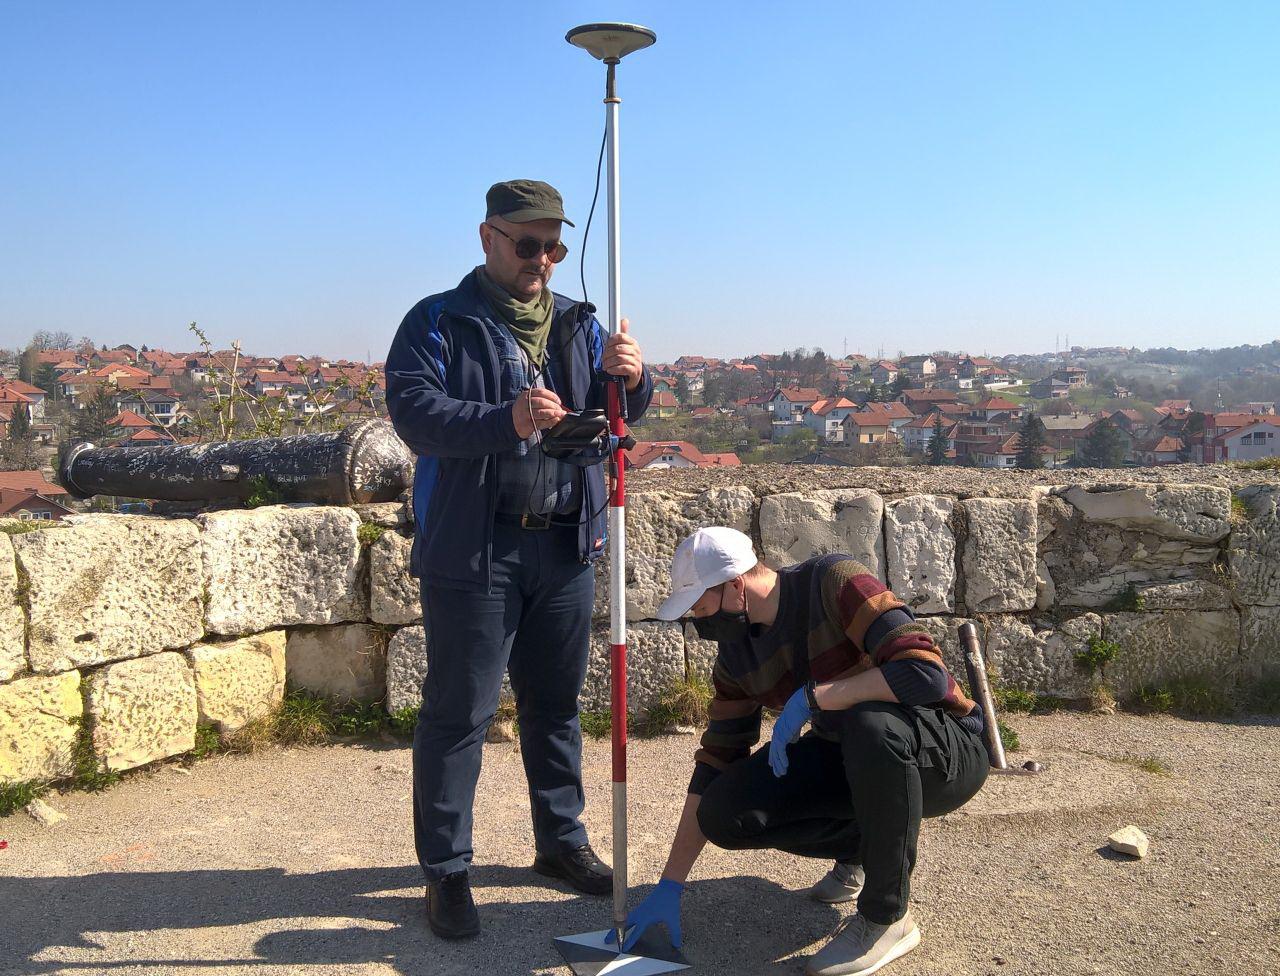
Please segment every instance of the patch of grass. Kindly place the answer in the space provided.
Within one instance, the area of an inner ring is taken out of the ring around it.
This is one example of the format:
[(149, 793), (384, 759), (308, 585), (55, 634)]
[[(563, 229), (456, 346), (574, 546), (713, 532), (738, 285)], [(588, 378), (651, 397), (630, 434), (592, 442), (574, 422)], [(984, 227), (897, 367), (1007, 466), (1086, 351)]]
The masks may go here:
[(11, 536), (15, 536), (37, 531), (43, 527), (42, 522), (37, 520), (4, 519), (0, 521), (0, 532)]
[(286, 694), (274, 717), (274, 740), (283, 745), (312, 745), (322, 741), (332, 734), (334, 729), (329, 702), (322, 697), (303, 691), (292, 691)]
[(282, 494), (265, 475), (258, 475), (251, 478), (247, 482), (251, 490), (250, 494), (245, 498), (245, 507), (251, 509), (264, 506), (282, 503), (283, 498)]
[(1151, 774), (1167, 776), (1171, 774), (1168, 767), (1155, 757), (1151, 756), (1147, 756), (1132, 761), (1135, 766)]
[(351, 701), (331, 706), (331, 718), (333, 730), (337, 735), (347, 737), (374, 737), (380, 735), (390, 727), (390, 717), (381, 704), (358, 701)]
[(1020, 741), (1018, 733), (1011, 727), (1005, 724), (1003, 721), (997, 720), (997, 728), (1003, 747), (1006, 752), (1015, 752), (1020, 750)]
[(196, 729), (194, 747), (185, 755), (193, 760), (199, 760), (211, 755), (226, 751), (224, 744), (223, 737), (215, 727), (207, 725), (198, 725)]
[(72, 753), (73, 772), (70, 784), (77, 789), (93, 792), (102, 791), (118, 783), (122, 778), (120, 772), (108, 770), (98, 758), (93, 750), (91, 729), (88, 722), (83, 718), (72, 722), (79, 728)]
[(997, 686), (992, 689), (994, 701), (997, 711), (1011, 713), (1030, 713), (1036, 710), (1039, 703), (1039, 696), (1035, 693), (1019, 689)]
[(610, 736), (612, 728), (611, 712), (607, 709), (580, 711), (580, 723), (583, 734), (594, 739), (603, 739)]
[(1233, 494), (1231, 501), (1231, 507), (1230, 520), (1236, 524), (1241, 524), (1249, 520), (1248, 508), (1244, 501)]
[(412, 706), (405, 706), (392, 713), (389, 718), (389, 725), (392, 732), (398, 736), (405, 738), (413, 737), (417, 725), (420, 708)]
[(357, 537), (361, 545), (366, 547), (371, 546), (379, 540), (384, 535), (386, 531), (385, 527), (372, 523), (364, 522), (357, 528)]
[(709, 683), (699, 675), (690, 675), (682, 680), (674, 681), (658, 695), (648, 708), (638, 728), (641, 735), (652, 736), (671, 733), (679, 726), (700, 726), (706, 724), (707, 712), (713, 693)]
[(1146, 685), (1137, 690), (1131, 701), (1138, 711), (1172, 713), (1196, 717), (1209, 717), (1227, 715), (1236, 711), (1235, 703), (1224, 690), (1202, 677), (1186, 677), (1172, 680), (1161, 685)]
[(1246, 461), (1241, 461), (1229, 462), (1236, 467), (1247, 470), (1280, 470), (1280, 457), (1270, 457)]
[(0, 784), (0, 818), (6, 817), (21, 809), (48, 791), (48, 785), (38, 781), (25, 781), (16, 783)]
[(1078, 651), (1075, 655), (1075, 662), (1090, 674), (1097, 674), (1115, 659), (1120, 650), (1120, 646), (1117, 642), (1106, 640), (1096, 636), (1091, 636), (1088, 640), (1086, 649)]
[(1145, 598), (1138, 592), (1133, 584), (1129, 584), (1123, 591), (1105, 604), (1102, 609), (1111, 612), (1129, 612), (1142, 611), (1145, 606)]

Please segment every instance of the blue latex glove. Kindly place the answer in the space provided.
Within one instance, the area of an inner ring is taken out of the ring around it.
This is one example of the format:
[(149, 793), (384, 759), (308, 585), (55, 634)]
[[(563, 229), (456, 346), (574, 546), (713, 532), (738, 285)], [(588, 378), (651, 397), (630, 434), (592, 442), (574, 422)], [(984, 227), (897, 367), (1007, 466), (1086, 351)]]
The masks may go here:
[[(683, 944), (680, 917), (680, 900), (685, 885), (673, 880), (662, 878), (652, 892), (629, 913), (626, 920), (627, 931), (622, 949), (626, 951), (633, 947), (648, 927), (656, 923), (665, 925), (673, 946), (678, 948)], [(614, 935), (611, 931), (606, 937), (606, 942), (612, 942)]]
[(769, 762), (774, 775), (779, 778), (785, 775), (788, 769), (787, 746), (798, 738), (805, 724), (810, 721), (811, 713), (804, 688), (796, 691), (787, 702), (775, 724), (769, 749)]

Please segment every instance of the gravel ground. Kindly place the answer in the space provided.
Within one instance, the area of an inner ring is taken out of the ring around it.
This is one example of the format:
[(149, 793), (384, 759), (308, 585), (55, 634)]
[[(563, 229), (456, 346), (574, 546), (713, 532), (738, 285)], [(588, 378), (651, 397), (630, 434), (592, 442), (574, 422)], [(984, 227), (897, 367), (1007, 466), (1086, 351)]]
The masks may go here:
[(961, 497), (1029, 497), (1031, 488), (1038, 485), (1081, 484), (1205, 484), (1233, 488), (1256, 483), (1275, 484), (1280, 474), (1275, 470), (1242, 469), (1229, 464), (1187, 465), (1112, 469), (1071, 468), (1029, 471), (915, 465), (896, 467), (869, 466), (853, 467), (768, 464), (719, 469), (644, 469), (627, 474), (629, 490), (699, 491), (714, 487), (747, 486), (758, 496), (783, 492), (850, 487), (869, 487), (885, 495), (930, 493), (949, 494)]
[[(511, 745), (487, 745), (477, 816), (475, 886), (485, 928), (479, 939), (463, 944), (442, 944), (426, 928), (408, 817), (410, 753), (408, 747), (351, 744), (206, 760), (185, 773), (171, 765), (133, 776), (109, 792), (50, 798), (70, 819), (47, 830), (21, 813), (0, 822), (0, 966), (11, 974), (359, 974), (563, 973), (550, 937), (608, 925), (609, 901), (572, 894), (530, 871), (531, 837), (519, 755)], [(1275, 824), (1280, 795), (1280, 721), (1265, 718), (1226, 724), (1167, 718), (1063, 714), (1012, 718), (1024, 741), (1020, 754), (1050, 764), (1040, 778), (994, 777), (967, 808), (924, 826), (912, 908), (925, 934), (921, 948), (884, 971), (896, 974), (1275, 974), (1280, 956), (1280, 845)], [(827, 866), (786, 855), (708, 851), (697, 867), (684, 911), (686, 950), (700, 974), (796, 973), (846, 911), (808, 902), (800, 894)], [(693, 739), (674, 736), (632, 744), (631, 863), (634, 901), (657, 878), (687, 780)], [(609, 852), (608, 743), (592, 742), (587, 747), (588, 823), (602, 856)], [(1105, 851), (1106, 835), (1132, 821), (1151, 836), (1151, 855), (1137, 862)], [(1135, 763), (1151, 756), (1169, 772), (1147, 772)]]

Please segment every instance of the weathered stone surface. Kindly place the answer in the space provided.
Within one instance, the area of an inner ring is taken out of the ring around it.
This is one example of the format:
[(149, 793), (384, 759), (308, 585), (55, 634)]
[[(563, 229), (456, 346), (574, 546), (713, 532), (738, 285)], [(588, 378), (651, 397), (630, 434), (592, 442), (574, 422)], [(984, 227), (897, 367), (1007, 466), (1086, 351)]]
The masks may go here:
[(1042, 611), (1051, 609), (1056, 602), (1056, 586), (1046, 563), (1043, 559), (1036, 559), (1036, 585), (1037, 591), (1035, 608)]
[(1036, 603), (1036, 540), (1037, 523), (1035, 502), (1028, 500), (991, 499), (968, 499), (958, 503), (966, 514), (967, 532), (962, 554), (964, 585), (963, 603), (967, 612), (1004, 612), (1031, 609)]
[[(627, 500), (626, 527), (627, 580), (626, 584), (627, 620), (634, 621), (654, 617), (659, 606), (669, 593), (671, 560), (677, 544), (699, 527), (724, 525), (750, 534), (755, 498), (749, 490), (738, 488), (716, 488), (694, 495), (682, 495), (665, 492), (643, 492), (629, 495)], [(608, 556), (596, 562), (597, 580), (594, 614), (599, 619), (608, 619)]]
[(1245, 505), (1246, 521), (1236, 526), (1229, 540), (1228, 561), (1235, 599), (1242, 604), (1280, 607), (1280, 485), (1255, 485), (1240, 489), (1235, 496)]
[(352, 510), (365, 522), (377, 525), (388, 529), (401, 530), (411, 525), (411, 521), (405, 503), (398, 501), (392, 502), (360, 504), (352, 506)]
[(88, 708), (92, 723), (94, 753), (108, 770), (126, 770), (194, 748), (197, 719), (196, 691), (191, 669), (181, 653), (166, 652), (139, 659), (125, 661), (100, 668), (89, 675)]
[(253, 719), (270, 713), (283, 699), (286, 673), (285, 662), (286, 634), (282, 629), (219, 644), (198, 644), (184, 652), (192, 668), (195, 682), (199, 723), (215, 725), (223, 733), (234, 732)]
[[(641, 712), (664, 690), (685, 677), (684, 639), (681, 624), (677, 622), (648, 621), (628, 625), (627, 687), (629, 707)], [(587, 673), (580, 699), (583, 710), (609, 709), (610, 703), (610, 650), (609, 633), (607, 627), (597, 627), (592, 631)]]
[(25, 534), (12, 539), (19, 565), (27, 580), (30, 617), (28, 654), (33, 672), (50, 673), (187, 646), (204, 635), (201, 618), (201, 560), (198, 531), (192, 522), (141, 516), (91, 515), (70, 518), (70, 525)]
[(887, 585), (917, 613), (928, 614), (950, 613), (954, 608), (955, 562), (956, 547), (954, 535), (949, 524), (955, 502), (947, 496), (915, 495), (889, 503), (884, 514)]
[(976, 621), (960, 616), (944, 615), (946, 616), (918, 616), (917, 621), (925, 626), (942, 655), (944, 663), (956, 681), (964, 681), (966, 673), (964, 662), (964, 648), (959, 636), (959, 629), (964, 623), (971, 622), (976, 624), (980, 646), (983, 639), (984, 631), (980, 621)]
[(357, 532), (361, 520), (353, 510), (333, 507), (268, 506), (248, 511), (224, 511), (199, 516), (205, 580), (209, 596), (205, 623), (212, 633), (231, 635), (257, 632), (299, 624), (326, 624), (367, 619), (367, 577)]
[(1085, 486), (1074, 485), (1051, 491), (1077, 510), (1086, 521), (1104, 523), (1124, 529), (1153, 533), (1163, 538), (1203, 544), (1219, 542), (1230, 531), (1231, 493), (1227, 488), (1204, 485)]
[(26, 670), (25, 629), (25, 617), (18, 598), (18, 578), (13, 546), (8, 535), (0, 532), (0, 682), (5, 682)]
[(1146, 835), (1135, 825), (1129, 825), (1108, 836), (1108, 845), (1112, 850), (1141, 859), (1146, 857), (1149, 849), (1149, 841)]
[(1188, 610), (1220, 610), (1231, 609), (1231, 593), (1226, 587), (1201, 579), (1184, 579), (1135, 583), (1133, 588), (1135, 596), (1141, 600), (1141, 609), (1146, 611), (1183, 609)]
[[(1068, 502), (1066, 493), (1054, 490), (1039, 494), (1038, 516), (1042, 528), (1040, 554), (1054, 598), (1061, 606), (1109, 609), (1132, 609), (1132, 593), (1150, 584), (1180, 583), (1198, 580), (1217, 586), (1214, 566), (1220, 554), (1216, 543), (1186, 540), (1187, 533), (1157, 519), (1127, 519), (1123, 525), (1086, 519), (1084, 511)], [(1144, 488), (1135, 496), (1120, 492), (1078, 492), (1092, 506), (1094, 497), (1120, 495), (1120, 501), (1149, 498)], [(1159, 592), (1152, 594), (1153, 604), (1163, 604), (1166, 600)], [(1211, 589), (1202, 590), (1198, 597), (1212, 602)], [(1036, 604), (1042, 609), (1049, 609), (1043, 598)], [(1176, 590), (1169, 597), (1177, 600)]]
[(1280, 680), (1280, 606), (1245, 606), (1241, 612), (1240, 682), (1242, 690), (1248, 698), (1250, 683)]
[(289, 631), (286, 648), (287, 677), (289, 686), (305, 689), (324, 696), (347, 700), (382, 701), (386, 692), (386, 650), (384, 637), (378, 628), (364, 623), (322, 627), (301, 627)]
[(66, 820), (67, 816), (41, 799), (34, 799), (24, 807), (25, 812), (44, 827), (51, 828)]
[(400, 625), (420, 622), (422, 618), (419, 585), (417, 580), (410, 575), (410, 558), (413, 539), (388, 531), (370, 547), (370, 617), (374, 622), (392, 625)]
[(69, 671), (51, 676), (34, 676), (22, 678), (0, 687), (0, 784), (36, 780), (48, 780), (69, 776), (73, 771), (73, 751), (78, 729), (73, 723), (82, 716), (83, 705), (79, 689), (80, 675), (78, 671)]
[(1237, 680), (1241, 629), (1240, 614), (1233, 610), (1223, 611), (1168, 611), (1115, 613), (1103, 616), (1104, 638), (1121, 645), (1116, 659), (1105, 667), (1105, 678), (1117, 695), (1123, 698), (1146, 684), (1159, 685), (1178, 678), (1198, 678), (1223, 691), (1233, 691)]
[(866, 565), (883, 581), (885, 577), (883, 529), (884, 503), (879, 494), (868, 488), (769, 495), (760, 501), (760, 535), (766, 564), (775, 569), (801, 562), (815, 555), (837, 552), (847, 553)]
[(386, 708), (391, 714), (405, 707), (420, 708), (422, 703), (421, 692), (427, 669), (427, 646), (424, 628), (420, 625), (401, 628), (392, 636), (387, 649), (386, 676)]
[(1102, 620), (1097, 614), (1085, 613), (1059, 623), (1053, 628), (1037, 626), (1033, 621), (1006, 615), (994, 615), (986, 619), (984, 654), (990, 671), (1003, 686), (1066, 698), (1083, 698), (1089, 693), (1090, 676), (1077, 665), (1075, 655), (1088, 647), (1089, 638), (1101, 638)]

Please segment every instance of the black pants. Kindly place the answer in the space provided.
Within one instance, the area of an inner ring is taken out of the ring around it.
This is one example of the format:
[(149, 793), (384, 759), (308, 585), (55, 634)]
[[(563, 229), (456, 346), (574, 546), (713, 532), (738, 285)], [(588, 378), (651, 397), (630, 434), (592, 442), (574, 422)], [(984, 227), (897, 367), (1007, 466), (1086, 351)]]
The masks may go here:
[(555, 854), (588, 843), (580, 817), (584, 807), (578, 698), (586, 674), (594, 585), (593, 569), (578, 560), (577, 527), (556, 527), (536, 532), (500, 522), (495, 524), (492, 558), (493, 589), (488, 593), (424, 587), (423, 604), (427, 641), (427, 665), (422, 706), (413, 744), (414, 839), (421, 867), (430, 881), (467, 868), (472, 860), (472, 816), (485, 734), (498, 705), (504, 671), (511, 676), (537, 850)]
[(940, 709), (870, 701), (838, 713), (823, 713), (823, 725), (838, 735), (836, 742), (809, 732), (788, 748), (789, 770), (783, 778), (773, 776), (766, 747), (728, 768), (707, 787), (697, 811), (702, 832), (712, 843), (726, 849), (776, 849), (803, 856), (861, 863), (866, 882), (858, 901), (858, 911), (872, 921), (888, 925), (907, 912), (910, 876), (915, 864), (921, 817), (940, 816), (961, 806), (976, 794), (986, 780), (990, 762), (980, 737), (965, 730)]

